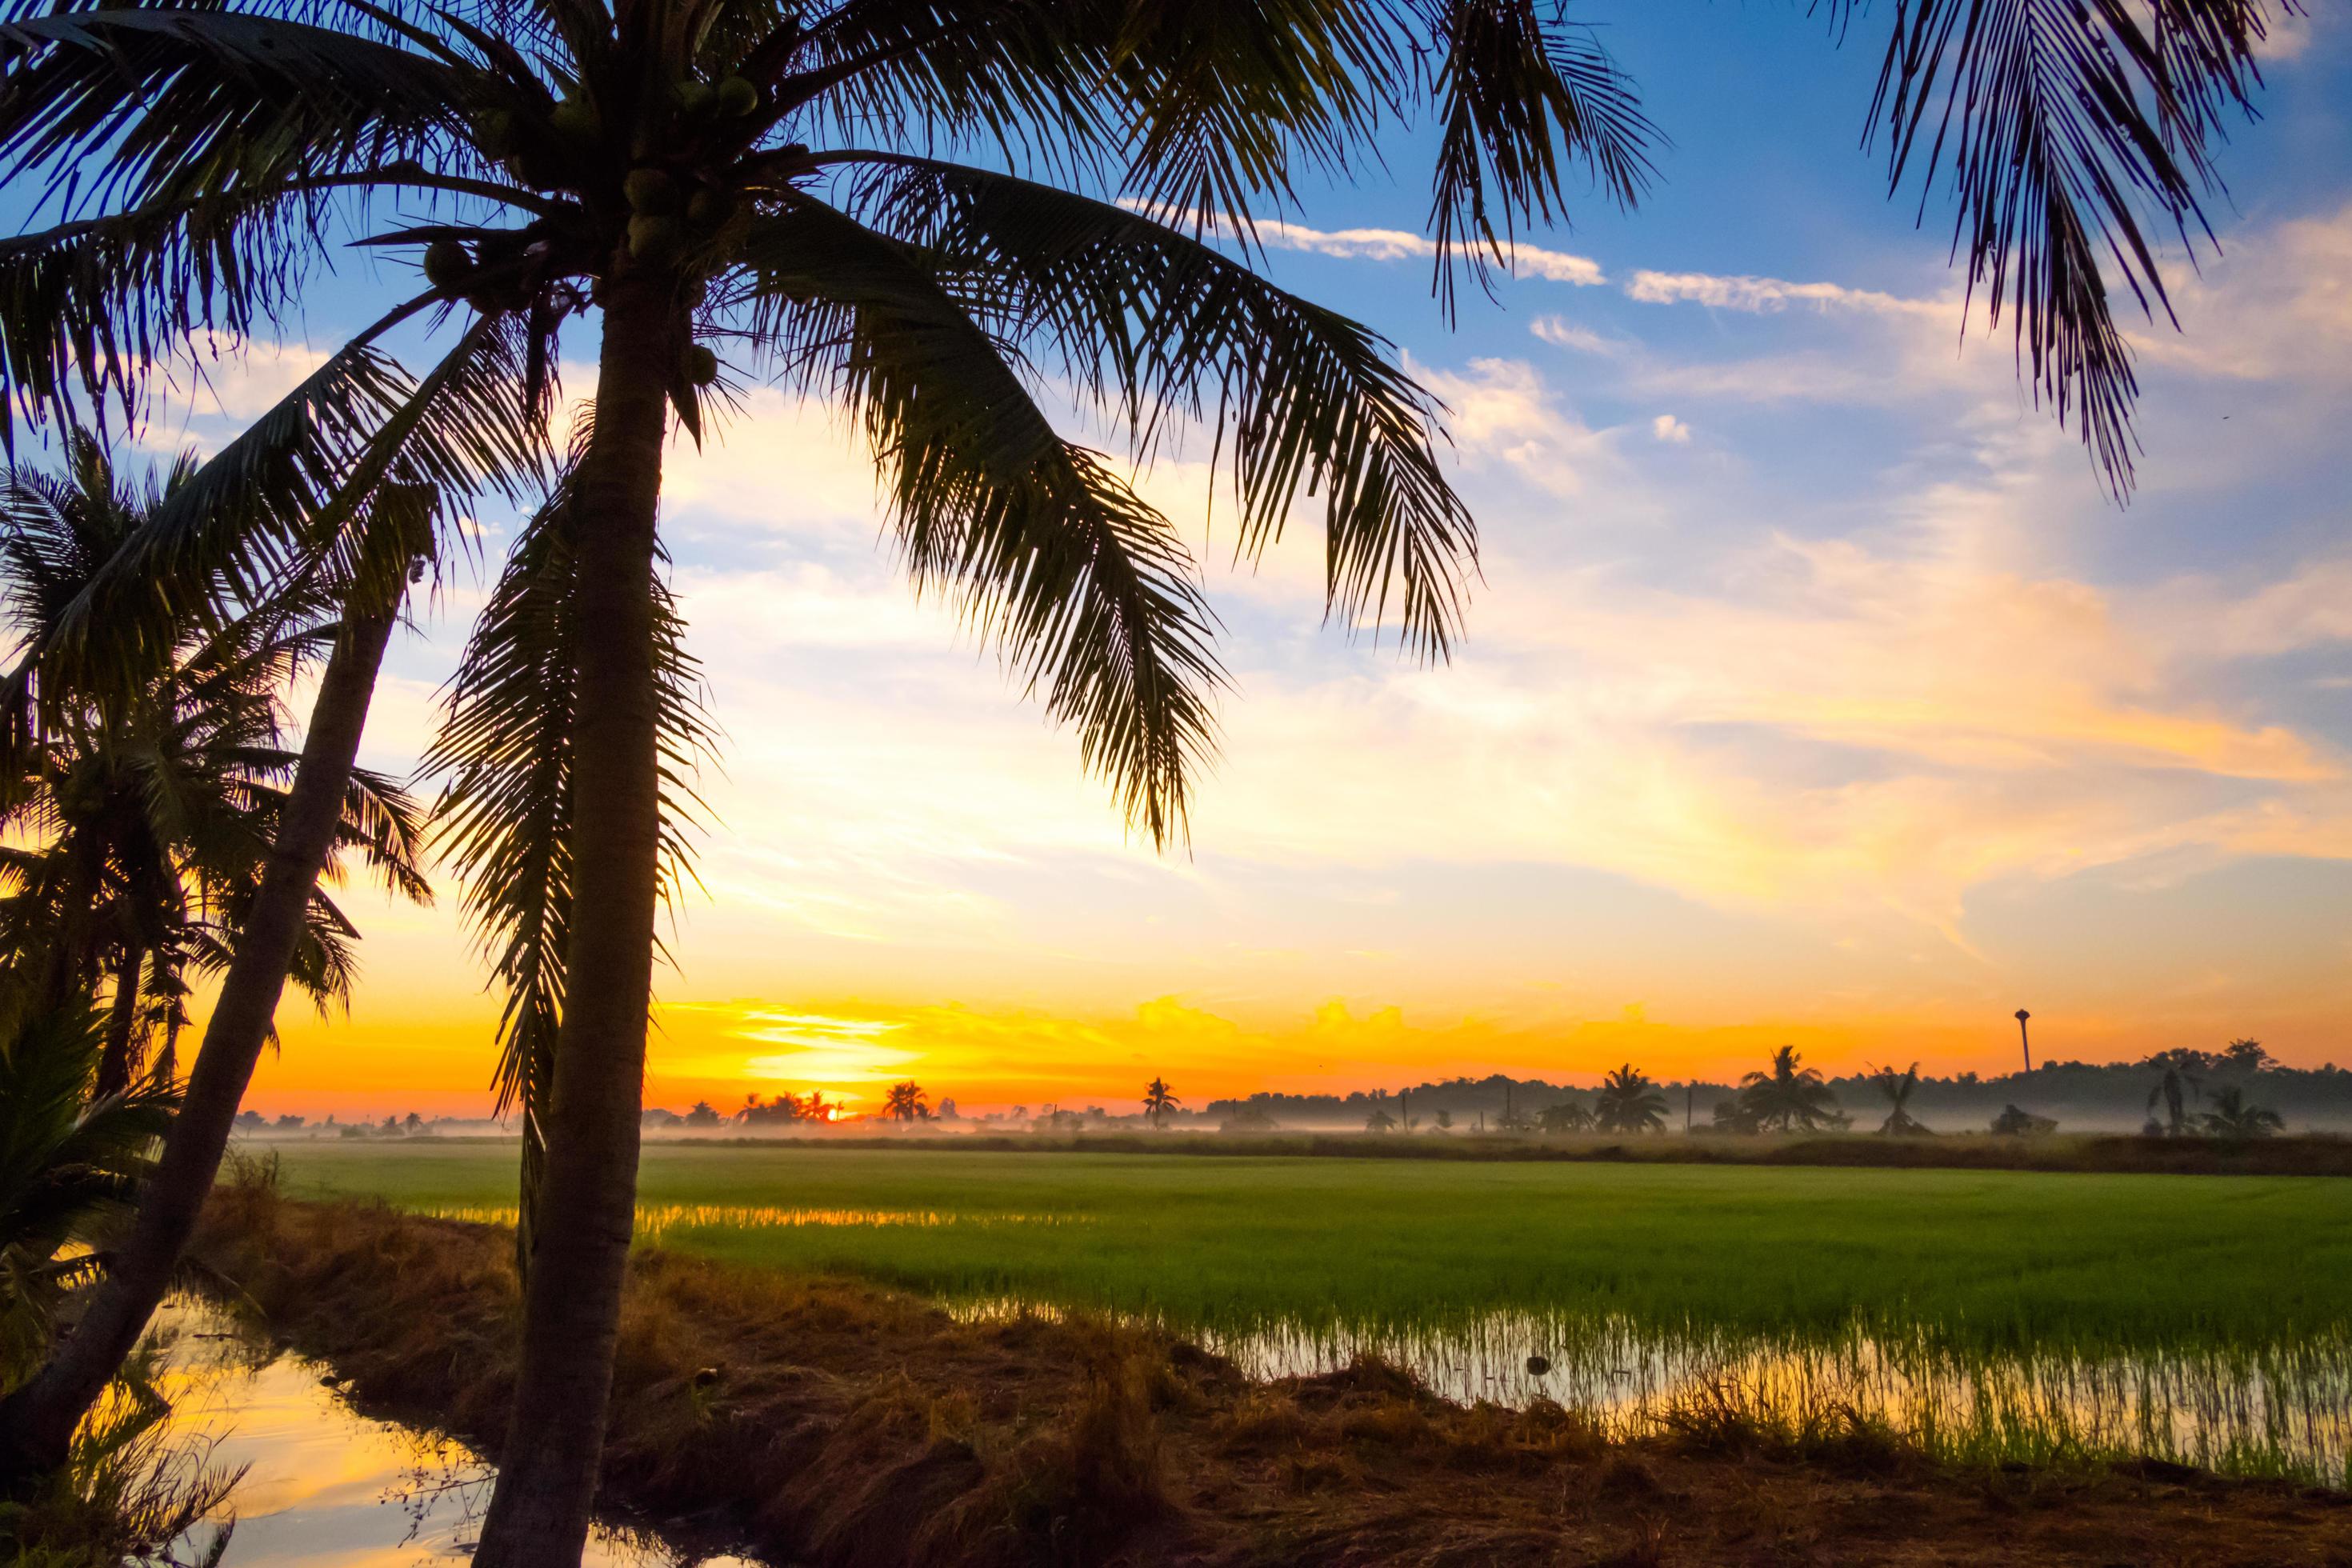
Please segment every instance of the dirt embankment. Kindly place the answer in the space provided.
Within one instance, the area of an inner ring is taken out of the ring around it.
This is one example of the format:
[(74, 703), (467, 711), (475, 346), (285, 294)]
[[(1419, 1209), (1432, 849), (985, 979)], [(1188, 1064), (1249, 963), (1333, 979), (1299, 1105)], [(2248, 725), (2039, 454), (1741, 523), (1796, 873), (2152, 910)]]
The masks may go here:
[[(773, 1562), (834, 1565), (1792, 1563), (2318, 1563), (2352, 1562), (2352, 1510), (2344, 1495), (2218, 1479), (2167, 1465), (2081, 1473), (1958, 1473), (1929, 1466), (1864, 1426), (1832, 1424), (1797, 1451), (1731, 1425), (1695, 1421), (1676, 1438), (1612, 1446), (1568, 1411), (1450, 1405), (1385, 1367), (1253, 1386), (1220, 1361), (1159, 1333), (1079, 1320), (961, 1323), (919, 1300), (858, 1284), (744, 1270), (651, 1252), (635, 1264), (623, 1328), (605, 1470), (606, 1497), (657, 1521), (684, 1519), (732, 1533)], [(517, 1296), (508, 1233), (362, 1205), (299, 1204), (256, 1185), (217, 1194), (203, 1244), (205, 1258), (251, 1295), (278, 1337), (341, 1372), (361, 1403), (498, 1450), (509, 1396)]]

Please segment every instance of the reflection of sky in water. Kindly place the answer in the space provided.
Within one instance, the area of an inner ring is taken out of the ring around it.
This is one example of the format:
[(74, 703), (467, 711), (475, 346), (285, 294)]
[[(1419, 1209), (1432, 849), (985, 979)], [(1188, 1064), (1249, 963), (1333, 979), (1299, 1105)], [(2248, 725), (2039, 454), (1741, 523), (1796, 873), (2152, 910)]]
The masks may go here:
[[(227, 1503), (236, 1521), (222, 1568), (262, 1568), (298, 1563), (312, 1568), (410, 1568), (464, 1560), (475, 1540), (493, 1471), (466, 1446), (359, 1415), (320, 1382), (321, 1366), (288, 1354), (256, 1364), (252, 1346), (208, 1309), (175, 1307), (163, 1316), (173, 1342), (163, 1386), (174, 1407), (173, 1430), (209, 1447), (209, 1466), (222, 1471), (246, 1470)], [(599, 1526), (583, 1560), (587, 1568), (662, 1568), (696, 1562), (707, 1568), (751, 1568), (742, 1558), (686, 1556), (649, 1536)]]

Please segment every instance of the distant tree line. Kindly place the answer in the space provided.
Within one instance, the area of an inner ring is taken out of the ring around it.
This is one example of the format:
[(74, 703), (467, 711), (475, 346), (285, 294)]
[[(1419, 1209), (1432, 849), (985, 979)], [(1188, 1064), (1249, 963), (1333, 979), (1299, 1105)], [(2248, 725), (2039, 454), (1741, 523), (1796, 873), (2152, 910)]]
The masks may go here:
[(2126, 1063), (2058, 1061), (2038, 1064), (2031, 1073), (1933, 1075), (1916, 1062), (1835, 1077), (1805, 1067), (1794, 1047), (1783, 1047), (1741, 1081), (1654, 1080), (1630, 1062), (1610, 1071), (1598, 1088), (1496, 1074), (1337, 1094), (1262, 1093), (1206, 1102), (1192, 1120), (1222, 1127), (1245, 1113), (1278, 1126), (1412, 1132), (1458, 1125), (1559, 1133), (1675, 1129), (1720, 1132), (1822, 1131), (1857, 1127), (1896, 1134), (1970, 1131), (2134, 1131), (2168, 1135), (2258, 1135), (2288, 1126), (2352, 1130), (2352, 1072), (2331, 1063), (2308, 1069), (2280, 1065), (2257, 1040), (2237, 1039), (2212, 1052), (2175, 1047)]

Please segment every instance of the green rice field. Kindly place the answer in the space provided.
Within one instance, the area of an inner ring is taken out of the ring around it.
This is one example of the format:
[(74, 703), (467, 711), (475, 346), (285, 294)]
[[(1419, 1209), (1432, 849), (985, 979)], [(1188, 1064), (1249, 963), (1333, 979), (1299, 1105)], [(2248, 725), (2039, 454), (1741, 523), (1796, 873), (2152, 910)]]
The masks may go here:
[[(2352, 1418), (2352, 1181), (2321, 1178), (1153, 1156), (677, 1144), (646, 1146), (640, 1227), (661, 1246), (742, 1264), (849, 1274), (926, 1292), (968, 1312), (1084, 1308), (1157, 1319), (1265, 1373), (1319, 1370), (1368, 1352), (1407, 1364), (1451, 1395), (1584, 1405), (1630, 1431), (1684, 1417), (1701, 1399), (1790, 1425), (1864, 1412), (1958, 1459), (2055, 1458), (2129, 1451), (2344, 1485)], [(418, 1211), (510, 1219), (515, 1152), (511, 1143), (277, 1144), (291, 1195), (373, 1195)]]

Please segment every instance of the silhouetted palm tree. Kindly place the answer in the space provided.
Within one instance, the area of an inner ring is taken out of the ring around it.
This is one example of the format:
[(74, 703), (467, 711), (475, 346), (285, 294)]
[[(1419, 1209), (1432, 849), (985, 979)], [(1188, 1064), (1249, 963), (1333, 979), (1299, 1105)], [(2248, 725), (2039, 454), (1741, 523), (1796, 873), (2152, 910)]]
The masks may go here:
[[(71, 432), (62, 476), (17, 466), (0, 477), (0, 609), (23, 653), (10, 696), (18, 715), (0, 784), (0, 828), (15, 841), (0, 851), (0, 945), (8, 1012), (74, 1005), (108, 975), (113, 993), (93, 1094), (121, 1092), (140, 1068), (152, 1027), (177, 1034), (195, 983), (226, 971), (260, 882), (299, 756), (285, 745), (284, 691), (335, 626), (299, 601), (221, 621), (115, 615), (105, 663), (42, 657), (111, 560), (190, 482), (195, 465), (186, 458), (142, 487), (124, 482), (94, 437)], [(400, 893), (429, 897), (418, 862), (417, 812), (396, 782), (354, 768), (334, 848), (368, 856)], [(315, 885), (289, 978), (321, 1006), (350, 995), (352, 924)], [(47, 973), (24, 973), (37, 954)]]
[(1591, 1131), (1594, 1125), (1594, 1112), (1578, 1101), (1559, 1101), (1546, 1107), (1538, 1113), (1538, 1123), (1541, 1131), (1548, 1135), (1574, 1133)]
[(1843, 1127), (1849, 1120), (1838, 1110), (1836, 1098), (1817, 1069), (1801, 1068), (1801, 1056), (1792, 1046), (1782, 1045), (1774, 1051), (1769, 1070), (1752, 1071), (1744, 1077), (1738, 1097), (1741, 1109), (1759, 1128), (1784, 1131), (1816, 1131), (1824, 1127)]
[(1383, 1134), (1393, 1131), (1397, 1126), (1397, 1121), (1382, 1106), (1375, 1105), (1367, 1119), (1365, 1129), (1369, 1133)]
[[(2150, 1089), (2147, 1104), (2151, 1116), (2149, 1127), (2161, 1133), (2175, 1137), (2186, 1136), (2190, 1125), (2187, 1107), (2189, 1100), (2201, 1097), (2201, 1079), (2195, 1070), (2176, 1064), (2166, 1066), (2157, 1084)], [(2152, 1118), (2159, 1104), (2165, 1108), (2166, 1115), (2161, 1123)]]
[(2212, 1096), (2211, 1108), (2200, 1118), (2204, 1131), (2212, 1137), (2232, 1140), (2248, 1140), (2272, 1136), (2284, 1129), (2284, 1119), (2274, 1110), (2247, 1103), (2242, 1087), (2233, 1085), (2218, 1088)]
[(909, 1079), (891, 1085), (886, 1094), (883, 1112), (885, 1119), (907, 1121), (929, 1119), (929, 1111), (927, 1094), (915, 1080)]
[(1907, 1113), (1907, 1102), (1917, 1089), (1919, 1080), (1918, 1063), (1915, 1062), (1899, 1073), (1892, 1067), (1872, 1070), (1871, 1080), (1890, 1105), (1890, 1112), (1880, 1130), (1881, 1133), (1893, 1136), (1913, 1136), (1928, 1134), (1930, 1130)]
[[(1366, 153), (1396, 121), (1434, 108), (1436, 272), (1449, 300), (1456, 260), (1503, 258), (1511, 233), (1559, 215), (1576, 166), (1627, 203), (1647, 178), (1645, 128), (1631, 89), (1592, 36), (1524, 1), (1163, 7), (1081, 0), (851, 0), (810, 11), (752, 0), (550, 0), (390, 10), (363, 0), (228, 0), (225, 4), (12, 13), (0, 32), (0, 142), (12, 184), (57, 175), (66, 223), (0, 251), (0, 344), (19, 407), (38, 416), (104, 395), (133, 406), (194, 334), (290, 307), (352, 192), (425, 220), (377, 239), (420, 250), (425, 281), (266, 416), (223, 479), (349, 474), (423, 451), (453, 492), (512, 479), (499, 437), (544, 405), (561, 326), (598, 308), (593, 431), (578, 468), (574, 668), (569, 696), (568, 955), (515, 1406), (478, 1565), (575, 1563), (594, 1493), (631, 1216), (666, 803), (656, 523), (667, 419), (699, 435), (721, 371), (707, 338), (739, 345), (798, 385), (845, 400), (873, 443), (908, 559), (922, 583), (959, 588), (1155, 839), (1179, 836), (1219, 676), (1190, 565), (1171, 531), (1106, 461), (1055, 432), (1024, 370), (1062, 379), (1150, 451), (1176, 419), (1200, 415), (1235, 476), (1244, 546), (1269, 540), (1306, 495), (1325, 497), (1329, 595), (1343, 615), (1393, 605), (1418, 647), (1450, 647), (1472, 531), (1436, 461), (1426, 401), (1363, 329), (1281, 293), (1197, 238), (1211, 225), (1249, 237), (1253, 212)], [(1879, 87), (1896, 182), (1952, 157), (1971, 274), (2018, 322), (2021, 356), (2120, 489), (2129, 484), (2130, 360), (2100, 265), (2109, 256), (2135, 294), (2161, 296), (2142, 205), (2187, 235), (2224, 107), (2249, 100), (2265, 9), (2248, 0), (2156, 0), (2151, 8), (2003, 0), (1958, 30), (1958, 0), (1905, 7)], [(458, 334), (422, 383), (396, 378), (378, 342), (408, 322)], [(945, 163), (935, 151), (972, 147), (1020, 173)]]
[(1648, 1077), (1628, 1063), (1607, 1074), (1593, 1103), (1593, 1126), (1598, 1131), (1621, 1133), (1636, 1133), (1664, 1131), (1667, 1108), (1664, 1095)]
[(1142, 1103), (1144, 1111), (1151, 1125), (1156, 1128), (1164, 1126), (1165, 1119), (1176, 1110), (1181, 1102), (1163, 1079), (1156, 1076), (1148, 1086)]
[(0, 1388), (12, 1387), (46, 1350), (59, 1303), (68, 1290), (102, 1274), (106, 1258), (87, 1248), (100, 1241), (104, 1222), (122, 1213), (152, 1167), (152, 1155), (177, 1102), (176, 1089), (151, 1079), (103, 1095), (91, 1092), (102, 1049), (100, 1019), (87, 1007), (76, 1006), (33, 1016), (0, 1047)]

